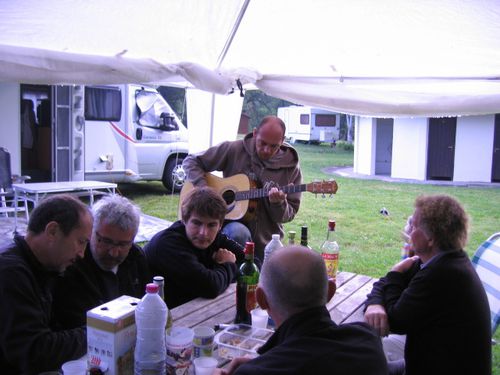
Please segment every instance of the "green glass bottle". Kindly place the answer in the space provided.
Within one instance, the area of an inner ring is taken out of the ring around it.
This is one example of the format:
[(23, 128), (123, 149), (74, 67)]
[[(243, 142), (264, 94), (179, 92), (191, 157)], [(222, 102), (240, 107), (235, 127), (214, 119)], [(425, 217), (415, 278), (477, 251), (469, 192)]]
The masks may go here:
[(300, 242), (301, 246), (308, 247), (306, 248), (312, 249), (308, 244), (308, 227), (305, 225), (304, 224), (301, 228), (301, 238)]
[[(162, 299), (166, 302), (164, 296), (164, 278), (161, 276), (155, 276), (153, 279), (153, 284), (154, 282), (157, 286), (158, 284), (159, 289), (158, 293)], [(166, 332), (169, 333), (172, 326), (172, 316), (171, 309), (168, 308), (168, 305), (167, 307), (168, 311), (167, 315)]]
[(236, 323), (240, 323), (251, 324), (251, 310), (257, 307), (256, 290), (259, 279), (259, 271), (254, 262), (254, 242), (246, 242), (245, 249), (245, 261), (240, 267), (237, 280), (236, 293), (236, 315), (234, 321)]

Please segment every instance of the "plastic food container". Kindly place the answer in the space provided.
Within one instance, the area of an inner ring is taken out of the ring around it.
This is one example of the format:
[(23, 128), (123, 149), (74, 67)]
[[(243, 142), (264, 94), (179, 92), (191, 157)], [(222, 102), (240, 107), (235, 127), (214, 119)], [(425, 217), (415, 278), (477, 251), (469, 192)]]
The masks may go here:
[(252, 326), (244, 324), (233, 324), (215, 335), (215, 341), (218, 346), (218, 353), (219, 357), (230, 359), (241, 356), (248, 355), (252, 357), (257, 357), (257, 349), (259, 348), (270, 338), (274, 331), (262, 328), (252, 328)]

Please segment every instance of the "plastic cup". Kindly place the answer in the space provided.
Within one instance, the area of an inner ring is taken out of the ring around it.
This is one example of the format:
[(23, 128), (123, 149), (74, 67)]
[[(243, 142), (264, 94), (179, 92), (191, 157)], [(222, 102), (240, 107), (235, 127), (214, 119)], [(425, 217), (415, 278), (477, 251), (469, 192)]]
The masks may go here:
[(213, 353), (213, 344), (209, 344), (211, 345), (200, 346), (196, 345), (193, 346), (193, 358), (204, 357), (211, 357)]
[(81, 360), (77, 360), (69, 361), (67, 362), (62, 365), (62, 370), (64, 375), (85, 375), (87, 370), (87, 360), (83, 359), (79, 359)]
[(269, 317), (267, 311), (260, 308), (256, 308), (256, 309), (251, 310), (252, 323), (252, 327), (255, 328), (267, 328), (268, 319)]
[(195, 375), (212, 375), (217, 366), (218, 362), (216, 358), (210, 357), (198, 357), (200, 358), (195, 358), (193, 362), (194, 364), (195, 371)]
[(193, 342), (195, 346), (205, 346), (212, 345), (214, 340), (215, 333), (214, 329), (208, 326), (199, 326), (194, 328), (194, 337)]

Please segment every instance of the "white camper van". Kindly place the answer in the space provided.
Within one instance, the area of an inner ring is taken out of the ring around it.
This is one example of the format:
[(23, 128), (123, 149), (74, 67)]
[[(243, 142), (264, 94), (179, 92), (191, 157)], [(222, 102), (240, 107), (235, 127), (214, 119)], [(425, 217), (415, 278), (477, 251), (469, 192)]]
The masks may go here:
[(286, 123), (286, 132), (285, 136), (288, 142), (292, 143), (299, 141), (311, 143), (330, 142), (336, 141), (339, 137), (340, 119), (341, 114), (325, 110), (308, 106), (291, 106), (287, 107), (279, 107), (276, 115)]
[[(131, 182), (141, 180), (161, 180), (166, 188), (172, 191), (179, 191), (184, 181), (184, 173), (181, 166), (184, 158), (188, 154), (187, 130), (169, 105), (156, 89), (133, 84), (125, 85), (87, 86), (79, 85), (65, 86), (29, 85), (21, 84), (19, 90), (21, 101), (19, 131), (21, 136), (19, 152), (15, 152), (15, 147), (5, 145), (11, 152), (14, 165), (18, 157), (21, 173), (32, 176), (32, 181), (94, 180), (112, 182)], [(6, 126), (0, 121), (0, 130)]]

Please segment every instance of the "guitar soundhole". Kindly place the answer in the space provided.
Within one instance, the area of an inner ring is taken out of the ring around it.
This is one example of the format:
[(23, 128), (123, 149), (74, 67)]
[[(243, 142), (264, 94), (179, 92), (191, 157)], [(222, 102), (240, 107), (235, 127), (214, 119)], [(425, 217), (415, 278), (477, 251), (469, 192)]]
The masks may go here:
[(234, 202), (235, 198), (235, 192), (230, 190), (229, 190), (222, 192), (222, 197), (228, 206), (232, 204)]

